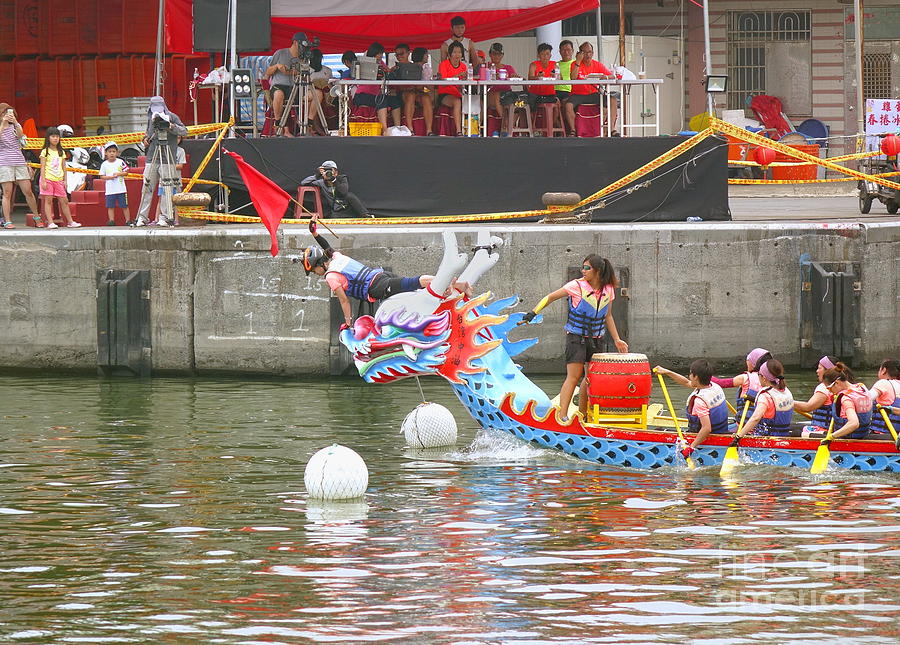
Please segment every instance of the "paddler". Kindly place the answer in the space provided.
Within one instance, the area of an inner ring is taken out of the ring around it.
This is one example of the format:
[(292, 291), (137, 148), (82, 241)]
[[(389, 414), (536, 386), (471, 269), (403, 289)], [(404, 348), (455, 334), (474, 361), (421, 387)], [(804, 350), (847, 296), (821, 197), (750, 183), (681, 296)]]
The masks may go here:
[[(870, 400), (875, 404), (884, 408), (895, 431), (900, 433), (900, 360), (890, 358), (882, 361), (878, 371), (878, 379), (869, 391)], [(871, 432), (887, 433), (888, 431), (883, 417), (877, 409), (873, 413)]]
[(802, 428), (802, 436), (807, 437), (811, 434), (826, 433), (832, 420), (832, 410), (833, 396), (823, 381), (823, 375), (826, 370), (834, 368), (839, 362), (837, 358), (825, 355), (817, 362), (816, 375), (819, 382), (812, 395), (807, 402), (795, 401), (794, 406), (795, 411), (812, 415), (810, 421)]
[(661, 366), (656, 366), (655, 371), (668, 376), (681, 385), (694, 388), (688, 398), (685, 410), (688, 421), (688, 431), (697, 435), (690, 444), (681, 446), (679, 450), (686, 460), (699, 445), (703, 444), (710, 434), (728, 434), (732, 430), (729, 426), (729, 411), (724, 390), (718, 385), (711, 382), (713, 371), (711, 364), (705, 359), (697, 359), (691, 363), (688, 378)]
[(757, 373), (759, 378), (760, 390), (755, 399), (753, 416), (737, 431), (736, 437), (740, 438), (756, 431), (755, 435), (784, 437), (791, 435), (791, 424), (794, 406), (793, 396), (787, 387), (784, 377), (784, 369), (781, 363), (774, 359), (770, 359), (761, 365)]
[(855, 439), (863, 438), (868, 434), (872, 418), (872, 403), (867, 389), (862, 383), (854, 383), (847, 367), (839, 361), (834, 367), (823, 372), (823, 380), (834, 397), (834, 401), (832, 405), (832, 413), (834, 417), (834, 431), (831, 438), (849, 437)]
[[(527, 313), (519, 324), (528, 324), (549, 304), (562, 298), (568, 298), (568, 313), (565, 327), (566, 335), (565, 360), (567, 373), (559, 395), (559, 408), (563, 420), (567, 420), (569, 407), (576, 387), (582, 381), (586, 365), (595, 353), (604, 351), (600, 343), (608, 330), (618, 351), (622, 353), (628, 353), (628, 344), (620, 338), (612, 313), (612, 305), (618, 283), (611, 263), (597, 254), (590, 254), (583, 261), (581, 269), (582, 277), (569, 282), (559, 289), (546, 295), (531, 312)], [(579, 409), (583, 416), (587, 409), (586, 383), (582, 383)]]
[[(735, 422), (740, 423), (742, 417), (748, 420), (754, 411), (754, 401), (761, 388), (758, 373), (759, 368), (767, 361), (773, 358), (772, 354), (767, 350), (759, 347), (752, 350), (746, 357), (746, 371), (731, 378), (725, 378), (713, 377), (711, 382), (716, 384), (723, 388), (738, 387), (735, 402)], [(746, 406), (746, 414), (743, 412)]]

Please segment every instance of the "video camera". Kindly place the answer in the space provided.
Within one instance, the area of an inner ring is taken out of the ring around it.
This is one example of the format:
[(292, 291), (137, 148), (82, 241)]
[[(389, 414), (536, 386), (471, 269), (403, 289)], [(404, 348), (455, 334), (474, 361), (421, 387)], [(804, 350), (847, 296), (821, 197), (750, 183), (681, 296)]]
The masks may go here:
[(295, 69), (295, 64), (298, 69), (301, 64), (308, 64), (312, 54), (312, 50), (319, 47), (321, 40), (317, 37), (313, 37), (310, 41), (304, 32), (299, 32), (295, 35), (293, 40), (298, 43), (298, 56), (291, 61), (291, 67)]
[(153, 114), (152, 122), (152, 126), (154, 130), (159, 131), (168, 131), (171, 125), (170, 120), (164, 113), (159, 112)]

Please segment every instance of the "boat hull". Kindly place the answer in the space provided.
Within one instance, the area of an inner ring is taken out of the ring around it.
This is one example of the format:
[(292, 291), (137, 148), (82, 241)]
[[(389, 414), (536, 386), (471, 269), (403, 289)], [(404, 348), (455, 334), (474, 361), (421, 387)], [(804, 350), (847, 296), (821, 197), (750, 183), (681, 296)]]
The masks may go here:
[[(560, 450), (568, 455), (598, 464), (641, 469), (651, 469), (685, 464), (675, 448), (676, 432), (665, 429), (630, 429), (595, 426), (583, 426), (577, 421), (561, 423), (551, 415), (539, 418), (530, 406), (519, 412), (512, 404), (512, 398), (508, 397), (498, 406), (465, 387), (454, 384), (454, 392), (481, 428), (505, 431), (520, 439), (545, 448)], [(740, 451), (742, 461), (755, 464), (798, 467), (809, 471), (819, 443), (818, 439), (767, 437), (748, 437), (742, 440)], [(831, 444), (832, 463), (840, 468), (864, 471), (900, 472), (900, 454), (891, 441), (851, 440), (845, 441), (837, 440)], [(713, 435), (690, 456), (700, 466), (720, 466), (732, 437), (728, 435)]]

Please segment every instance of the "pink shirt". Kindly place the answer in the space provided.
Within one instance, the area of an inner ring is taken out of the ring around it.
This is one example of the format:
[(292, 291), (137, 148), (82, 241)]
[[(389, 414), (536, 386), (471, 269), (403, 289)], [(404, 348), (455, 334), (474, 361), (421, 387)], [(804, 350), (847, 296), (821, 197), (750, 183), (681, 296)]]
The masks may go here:
[(598, 291), (594, 291), (588, 282), (582, 278), (573, 280), (567, 283), (563, 287), (571, 299), (573, 307), (577, 307), (581, 300), (582, 285), (586, 291), (593, 291), (599, 302), (605, 298), (609, 304), (615, 299), (615, 292), (614, 288), (610, 283)]
[(830, 406), (833, 402), (833, 395), (823, 383), (819, 383), (814, 390), (814, 394), (819, 393), (825, 395), (825, 403), (822, 405), (828, 405)]
[(872, 391), (878, 392), (874, 402), (883, 406), (892, 406), (896, 398), (900, 397), (900, 380), (894, 379), (882, 379), (873, 384)]
[(691, 413), (695, 416), (701, 418), (705, 418), (709, 417), (710, 410), (708, 405), (701, 397), (697, 396), (693, 398), (693, 404)]

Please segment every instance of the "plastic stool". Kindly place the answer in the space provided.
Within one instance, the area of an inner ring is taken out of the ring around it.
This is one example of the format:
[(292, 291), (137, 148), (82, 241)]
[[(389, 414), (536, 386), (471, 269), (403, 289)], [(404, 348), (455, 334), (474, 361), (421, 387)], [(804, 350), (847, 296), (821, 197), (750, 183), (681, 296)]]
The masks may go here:
[[(549, 137), (553, 137), (558, 134), (564, 138), (566, 134), (563, 124), (561, 109), (558, 101), (553, 101), (555, 102), (538, 104), (535, 113), (533, 126), (535, 130), (542, 131), (544, 136)], [(537, 123), (541, 122), (540, 127)]]
[[(299, 186), (297, 193), (297, 202), (294, 209), (294, 219), (306, 218), (315, 215), (323, 218), (323, 211), (321, 197), (319, 190), (317, 186)], [(306, 212), (305, 206), (301, 207), (304, 203), (304, 199), (307, 193), (311, 193), (314, 197), (315, 210), (311, 212)]]
[[(533, 117), (530, 105), (527, 103), (522, 107), (518, 107), (514, 104), (508, 106), (508, 124), (510, 136), (526, 134), (530, 137), (534, 136), (532, 125)], [(526, 127), (518, 127), (519, 118), (524, 116)]]
[(576, 133), (578, 137), (598, 137), (602, 136), (601, 120), (601, 111), (599, 105), (593, 104), (583, 104), (576, 107), (575, 125), (576, 129)]

